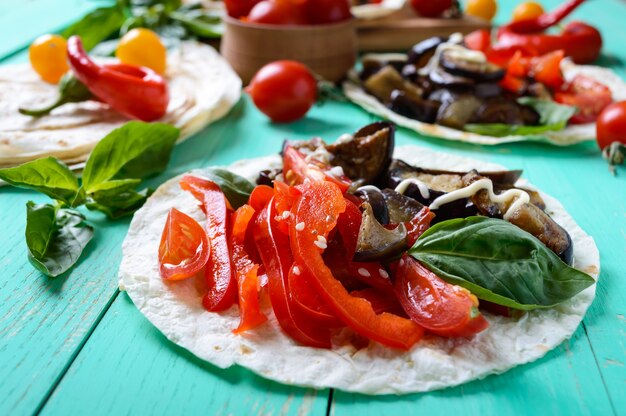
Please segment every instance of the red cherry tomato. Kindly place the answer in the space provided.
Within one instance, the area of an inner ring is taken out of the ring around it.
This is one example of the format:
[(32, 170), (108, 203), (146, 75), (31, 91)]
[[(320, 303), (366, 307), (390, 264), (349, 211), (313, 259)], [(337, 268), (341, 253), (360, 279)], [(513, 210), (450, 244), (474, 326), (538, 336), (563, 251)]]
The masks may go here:
[(294, 2), (286, 0), (263, 0), (258, 3), (251, 9), (247, 19), (249, 22), (266, 24), (283, 25), (303, 25), (310, 24), (303, 7)]
[(626, 145), (626, 101), (622, 101), (611, 104), (601, 112), (596, 121), (597, 141), (598, 145), (602, 150), (616, 142)]
[(395, 277), (395, 286), (396, 294), (403, 308), (412, 320), (432, 333), (446, 337), (466, 337), (474, 335), (488, 327), (488, 323), (477, 309), (478, 303), (477, 299), (467, 290), (455, 285), (449, 284), (424, 267), (416, 260), (405, 254), (399, 262)]
[(254, 6), (262, 0), (224, 0), (224, 1), (228, 15), (234, 18), (240, 18), (248, 15)]
[(209, 258), (210, 252), (210, 246), (206, 232), (197, 221), (173, 207), (168, 214), (161, 240), (158, 254), (160, 273), (163, 279), (171, 281), (180, 280), (193, 276), (205, 266)]
[(411, 4), (413, 8), (420, 16), (433, 18), (438, 17), (445, 11), (452, 7), (452, 0), (411, 0)]
[(254, 77), (246, 90), (250, 95), (256, 107), (270, 118), (273, 122), (291, 122), (302, 118), (316, 101), (317, 95), (317, 83), (313, 75), (307, 67), (298, 62), (285, 60), (270, 63), (260, 69)]
[(348, 0), (306, 0), (304, 7), (305, 12), (312, 24), (324, 24), (335, 23), (351, 19), (352, 15), (350, 11), (350, 5)]
[(555, 93), (554, 100), (560, 103), (577, 107), (579, 111), (569, 121), (574, 124), (581, 124), (594, 122), (598, 116), (612, 101), (612, 95), (610, 89), (606, 86), (592, 79), (579, 74), (572, 80), (564, 91)]

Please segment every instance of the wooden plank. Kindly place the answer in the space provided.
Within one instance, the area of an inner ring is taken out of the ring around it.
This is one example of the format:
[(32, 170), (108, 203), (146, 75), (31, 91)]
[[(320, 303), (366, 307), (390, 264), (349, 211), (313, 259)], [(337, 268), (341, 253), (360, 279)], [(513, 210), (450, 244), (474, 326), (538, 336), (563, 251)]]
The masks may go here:
[(0, 1), (0, 28), (2, 28), (0, 39), (0, 56), (8, 55), (26, 47), (38, 36), (44, 33), (54, 33), (64, 28), (69, 23), (79, 19), (85, 14), (93, 9), (113, 3), (112, 1), (58, 0), (28, 0), (17, 4), (11, 1)]
[(116, 300), (44, 408), (42, 415), (84, 414), (95, 415), (137, 414), (164, 415), (174, 414), (197, 415), (325, 415), (328, 391), (316, 391), (286, 386), (266, 380), (240, 367), (222, 370), (204, 362), (169, 341), (143, 317), (126, 294), (122, 293)]

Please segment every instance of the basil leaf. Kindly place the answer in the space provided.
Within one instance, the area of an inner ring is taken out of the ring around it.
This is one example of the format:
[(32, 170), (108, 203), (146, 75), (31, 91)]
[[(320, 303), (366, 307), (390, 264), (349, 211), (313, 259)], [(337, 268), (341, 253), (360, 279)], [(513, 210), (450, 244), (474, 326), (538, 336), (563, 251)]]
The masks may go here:
[(55, 277), (65, 272), (76, 263), (84, 249), (93, 236), (93, 228), (84, 221), (85, 217), (77, 211), (61, 208), (48, 204), (35, 205), (32, 201), (28, 201), (27, 206), (26, 240), (29, 251), (29, 260), (34, 267), (48, 276)]
[(567, 265), (534, 236), (503, 220), (481, 217), (469, 217), (464, 219), (455, 219), (441, 222), (428, 229), (409, 251), (409, 254), (447, 282), (464, 287), (481, 299), (516, 309), (529, 310), (539, 308), (551, 307), (569, 299), (594, 283), (594, 279), (586, 274)]
[(236, 209), (247, 203), (250, 195), (254, 188), (254, 185), (246, 179), (236, 174), (225, 169), (211, 167), (197, 171), (199, 175), (204, 177), (215, 183), (219, 186), (234, 209)]
[(120, 191), (120, 188), (110, 190), (97, 192), (92, 195), (86, 205), (87, 209), (101, 211), (110, 218), (115, 219), (132, 214), (144, 204), (146, 200), (151, 194), (153, 190), (147, 189), (139, 192), (132, 190), (128, 190)]
[(223, 35), (224, 27), (220, 17), (216, 15), (208, 14), (199, 10), (191, 10), (193, 11), (181, 12), (172, 12), (168, 15), (172, 20), (180, 22), (189, 32), (201, 38), (219, 38)]
[(80, 20), (70, 26), (61, 33), (63, 37), (68, 38), (73, 35), (79, 35), (86, 50), (90, 50), (102, 41), (107, 39), (120, 30), (122, 25), (126, 19), (125, 10), (120, 4), (115, 6), (99, 8), (87, 14)]
[(52, 198), (63, 202), (69, 205), (74, 204), (79, 190), (79, 186), (77, 177), (66, 165), (55, 158), (51, 157), (46, 157), (22, 164), (16, 167), (10, 168), (0, 169), (0, 178), (13, 186), (31, 189), (41, 192)]
[(562, 105), (550, 100), (544, 100), (532, 97), (522, 97), (517, 100), (520, 104), (532, 107), (540, 116), (539, 125), (534, 126), (501, 124), (497, 123), (491, 124), (468, 124), (464, 126), (464, 130), (469, 132), (496, 137), (522, 135), (526, 136), (539, 134), (551, 131), (559, 131), (565, 128), (569, 119), (577, 112), (576, 108), (571, 106)]
[(119, 128), (114, 130), (99, 142), (93, 150), (86, 164), (83, 174), (83, 186), (88, 194), (97, 191), (102, 183), (115, 179), (135, 178), (147, 176), (164, 170), (167, 165), (173, 147), (179, 135), (179, 130), (167, 124), (159, 123), (147, 123), (132, 121)]

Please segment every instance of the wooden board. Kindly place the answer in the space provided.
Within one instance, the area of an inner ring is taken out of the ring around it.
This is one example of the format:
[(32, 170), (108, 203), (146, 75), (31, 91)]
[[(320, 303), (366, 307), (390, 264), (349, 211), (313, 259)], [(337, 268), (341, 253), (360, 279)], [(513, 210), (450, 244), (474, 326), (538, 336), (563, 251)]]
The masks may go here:
[[(128, 227), (128, 220), (110, 222), (92, 212), (86, 214), (97, 225), (97, 236), (76, 269), (68, 276), (51, 280), (34, 271), (27, 260), (24, 239), (25, 203), (29, 200), (43, 202), (46, 198), (27, 191), (0, 188), (0, 363), (0, 415), (28, 415), (40, 412), (51, 415), (90, 414), (298, 414), (327, 415), (328, 392), (282, 386), (266, 381), (242, 369), (220, 370), (198, 361), (162, 337), (116, 287), (121, 244)], [(524, 169), (526, 178), (561, 201), (580, 225), (595, 238), (601, 253), (602, 270), (596, 298), (575, 337), (535, 363), (516, 368), (510, 372), (439, 392), (402, 396), (371, 397), (334, 391), (329, 413), (337, 415), (422, 414), (534, 415), (551, 414), (626, 415), (626, 275), (623, 263), (626, 256), (626, 168), (620, 168), (618, 177), (611, 177), (594, 143), (565, 148), (523, 143), (491, 148), (428, 139), (400, 128), (397, 145), (413, 144)], [(308, 138), (317, 134), (330, 140), (345, 132), (351, 132), (376, 118), (350, 104), (333, 102), (314, 107), (305, 119), (289, 125), (272, 124), (254, 108), (246, 97), (227, 118), (203, 131), (175, 149), (168, 171), (149, 181), (151, 187), (193, 167), (220, 164), (276, 152), (284, 138)], [(51, 30), (73, 21), (77, 0), (32, 0), (25, 4), (13, 3), (10, 15), (0, 14), (0, 27), (12, 29), (9, 35), (0, 37), (0, 51), (13, 51), (17, 45), (25, 45), (41, 31)], [(624, 77), (626, 30), (620, 17), (626, 15), (626, 4), (621, 0), (595, 0), (575, 15), (595, 23), (605, 35), (605, 57), (602, 62), (615, 68)], [(502, 20), (509, 16), (515, 2), (500, 1)], [(554, 8), (561, 0), (543, 0), (544, 7)], [(45, 20), (33, 21), (44, 9), (49, 14)], [(25, 60), (24, 52), (10, 61)], [(86, 2), (95, 7), (103, 2)]]
[(468, 16), (444, 19), (418, 17), (408, 3), (404, 8), (382, 18), (369, 20), (362, 20), (358, 22), (357, 31), (359, 42), (359, 49), (363, 52), (381, 52), (404, 51), (420, 41), (435, 36), (445, 37), (458, 32), (466, 34), (478, 29), (489, 28), (490, 24), (484, 20)]

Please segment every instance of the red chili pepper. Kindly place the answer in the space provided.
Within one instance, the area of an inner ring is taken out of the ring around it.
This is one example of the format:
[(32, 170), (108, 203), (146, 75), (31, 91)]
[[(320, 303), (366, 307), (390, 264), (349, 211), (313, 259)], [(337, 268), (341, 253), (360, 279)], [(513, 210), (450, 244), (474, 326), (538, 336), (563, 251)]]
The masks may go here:
[(153, 121), (159, 119), (165, 115), (169, 101), (168, 87), (164, 78), (152, 70), (148, 68), (122, 64), (100, 65), (91, 60), (85, 51), (79, 36), (73, 36), (68, 39), (67, 50), (68, 59), (74, 74), (94, 95), (117, 111), (130, 118), (146, 121)]
[(231, 252), (227, 238), (228, 218), (231, 209), (226, 198), (218, 185), (208, 180), (188, 175), (182, 178), (180, 185), (183, 190), (190, 191), (202, 204), (202, 208), (207, 218), (206, 229), (211, 245), (211, 253), (205, 271), (205, 279), (209, 288), (208, 292), (203, 299), (203, 306), (210, 311), (223, 311), (234, 304), (237, 294), (237, 283), (235, 278), (231, 261)]
[(244, 244), (246, 234), (249, 224), (255, 213), (253, 208), (249, 205), (243, 205), (234, 212), (231, 216), (231, 225), (230, 242), (232, 249), (232, 255), (237, 277), (240, 315), (240, 321), (238, 326), (233, 332), (237, 334), (254, 328), (265, 322), (267, 318), (261, 311), (259, 306), (258, 279), (258, 274), (259, 265), (254, 263), (247, 254)]
[(288, 335), (299, 343), (309, 346), (323, 348), (331, 348), (329, 327), (317, 326), (307, 317), (302, 315), (297, 308), (289, 291), (288, 273), (293, 264), (293, 257), (291, 253), (288, 236), (278, 230), (274, 219), (277, 214), (273, 199), (259, 214), (254, 224), (254, 237), (259, 253), (268, 276), (268, 287), (271, 304), (279, 324)]
[[(335, 226), (338, 217), (345, 209), (346, 204), (340, 188), (327, 182), (310, 182), (300, 187), (302, 194), (295, 203), (292, 210), (296, 218), (290, 227), (290, 241), (293, 254), (297, 262), (307, 268), (318, 291), (331, 308), (337, 317), (356, 332), (373, 340), (391, 347), (409, 349), (421, 338), (423, 331), (421, 327), (410, 320), (388, 313), (376, 314), (370, 302), (362, 298), (352, 296), (334, 276), (329, 268), (325, 265), (321, 254), (324, 246), (324, 240)], [(297, 224), (304, 224), (303, 228)]]
[(585, 0), (572, 0), (552, 12), (542, 15), (535, 19), (529, 19), (510, 23), (499, 30), (497, 38), (499, 42), (494, 47), (508, 48), (523, 47), (534, 49), (541, 55), (558, 50), (562, 50), (577, 63), (581, 64), (594, 62), (599, 56), (602, 46), (602, 37), (599, 31), (592, 26), (582, 22), (569, 22), (560, 34), (547, 34), (541, 32), (558, 23), (580, 5)]

